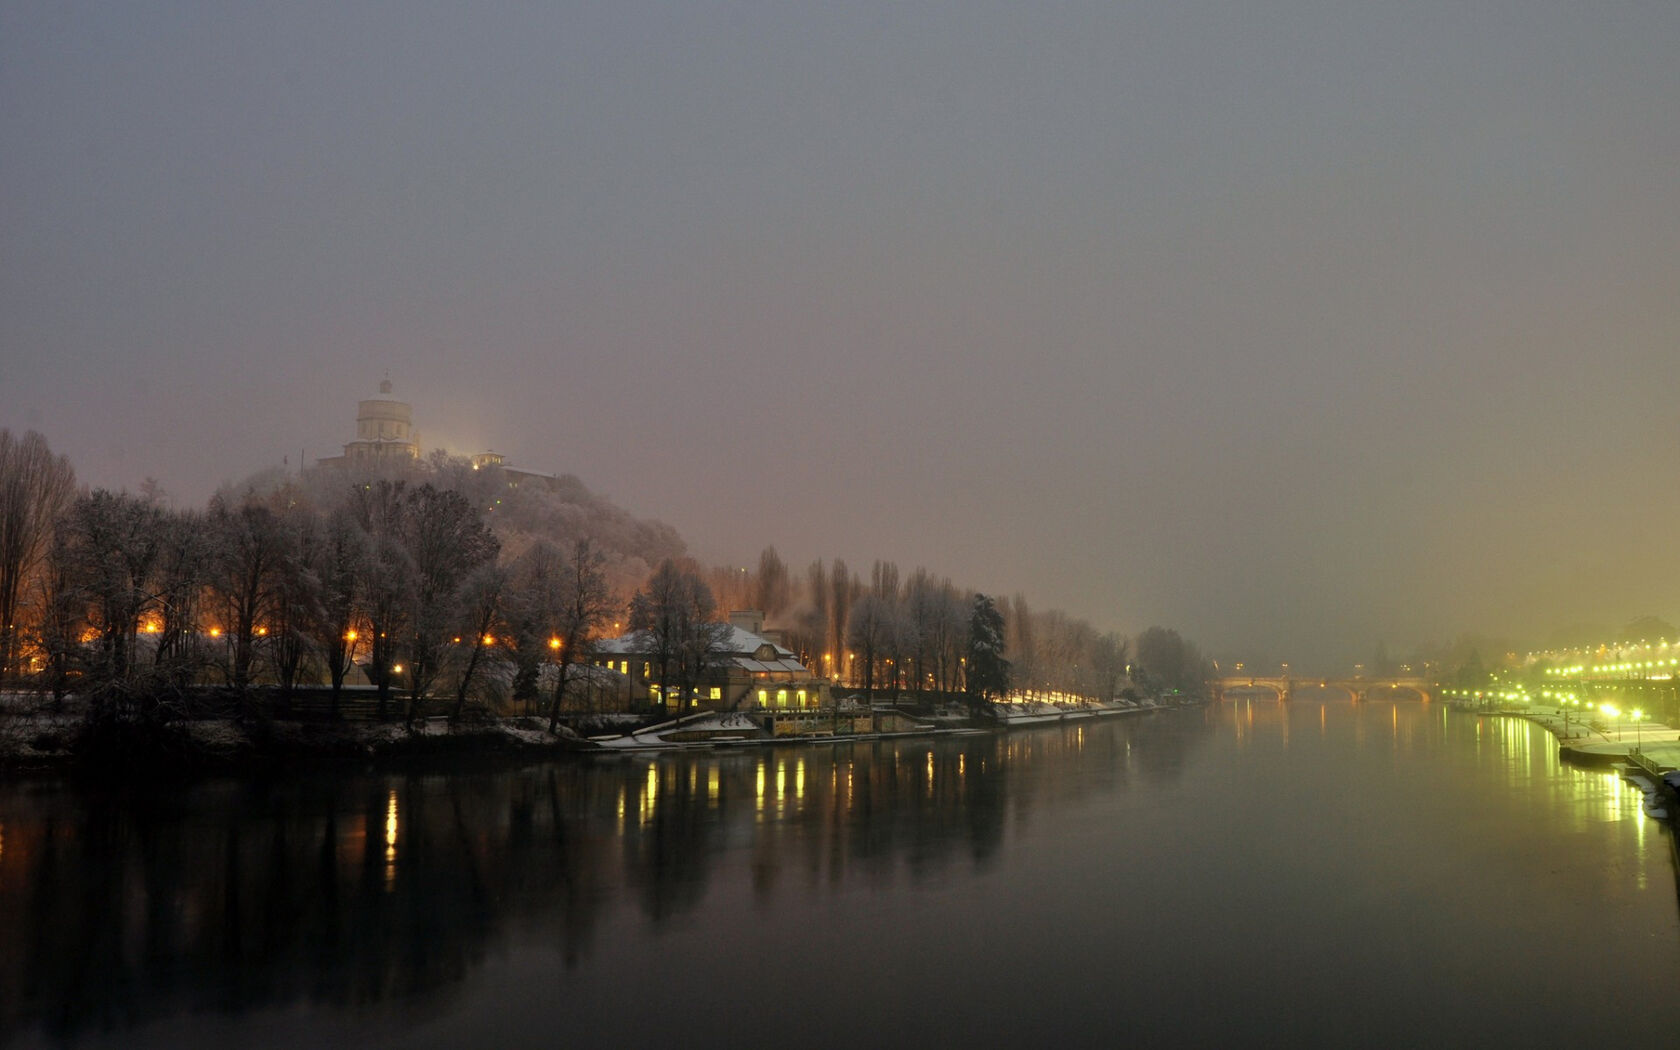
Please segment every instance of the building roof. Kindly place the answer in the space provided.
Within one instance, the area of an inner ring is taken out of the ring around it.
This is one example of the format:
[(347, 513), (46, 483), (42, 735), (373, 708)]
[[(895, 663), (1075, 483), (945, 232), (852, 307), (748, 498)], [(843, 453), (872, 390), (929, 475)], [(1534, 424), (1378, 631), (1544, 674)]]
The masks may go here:
[[(719, 624), (726, 629), (719, 648), (731, 661), (744, 670), (751, 672), (778, 672), (809, 673), (792, 652), (756, 634), (730, 624)], [(604, 639), (595, 643), (595, 652), (604, 655), (645, 655), (651, 648), (641, 632), (634, 632), (616, 638)]]

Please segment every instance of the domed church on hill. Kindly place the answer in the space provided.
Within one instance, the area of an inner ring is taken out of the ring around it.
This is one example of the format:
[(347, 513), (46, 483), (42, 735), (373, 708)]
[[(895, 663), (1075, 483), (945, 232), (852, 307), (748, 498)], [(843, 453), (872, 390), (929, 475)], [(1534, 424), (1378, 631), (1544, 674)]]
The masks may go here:
[(343, 456), (319, 460), (323, 464), (365, 464), (402, 463), (418, 460), (420, 454), (419, 435), (413, 424), (412, 405), (394, 398), (392, 382), (388, 378), (380, 383), (378, 396), (358, 401), (356, 440), (343, 445)]
[(419, 455), (418, 432), (413, 428), (411, 404), (393, 398), (393, 385), (388, 378), (380, 383), (378, 397), (362, 400), (358, 403), (357, 426), (357, 440), (344, 445), (344, 457), (351, 461), (401, 459), (417, 459)]

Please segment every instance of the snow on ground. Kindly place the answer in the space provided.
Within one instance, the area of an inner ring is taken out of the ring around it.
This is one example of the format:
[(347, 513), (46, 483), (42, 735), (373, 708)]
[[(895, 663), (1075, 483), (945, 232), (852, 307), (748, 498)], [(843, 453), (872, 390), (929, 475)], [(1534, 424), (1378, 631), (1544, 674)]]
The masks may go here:
[(229, 755), (250, 747), (251, 742), (244, 730), (229, 718), (189, 722), (185, 724), (187, 735), (200, 747), (213, 754)]

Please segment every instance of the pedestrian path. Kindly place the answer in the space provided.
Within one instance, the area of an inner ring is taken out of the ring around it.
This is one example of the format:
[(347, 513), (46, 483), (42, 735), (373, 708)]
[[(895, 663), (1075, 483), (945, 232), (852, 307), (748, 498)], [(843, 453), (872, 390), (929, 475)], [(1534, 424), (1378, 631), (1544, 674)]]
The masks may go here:
[(1510, 712), (1542, 726), (1559, 739), (1561, 751), (1566, 757), (1595, 764), (1608, 764), (1637, 752), (1649, 767), (1657, 769), (1680, 769), (1680, 730), (1660, 723), (1646, 721), (1634, 722), (1591, 717), (1584, 722), (1579, 711), (1572, 708), (1533, 705), (1524, 709)]

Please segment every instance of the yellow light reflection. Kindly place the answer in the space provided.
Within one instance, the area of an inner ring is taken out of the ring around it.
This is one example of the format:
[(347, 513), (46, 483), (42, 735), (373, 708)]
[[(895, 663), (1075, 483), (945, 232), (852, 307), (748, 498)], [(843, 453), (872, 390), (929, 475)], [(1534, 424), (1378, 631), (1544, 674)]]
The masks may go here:
[(398, 796), (396, 791), (392, 790), (389, 794), (385, 828), (386, 858), (387, 862), (395, 861), (398, 830)]
[(714, 766), (708, 770), (707, 787), (707, 795), (709, 799), (717, 799), (719, 788), (719, 772), (718, 768)]
[(798, 800), (803, 798), (805, 781), (805, 763), (802, 758), (797, 762), (795, 778), (795, 796)]
[(650, 765), (648, 769), (647, 781), (642, 802), (640, 817), (643, 823), (650, 822), (656, 810), (659, 791), (659, 783), (658, 766)]
[(386, 852), (385, 885), (387, 892), (393, 889), (395, 880), (396, 846), (398, 835), (398, 794), (394, 789), (389, 792), (385, 831)]

